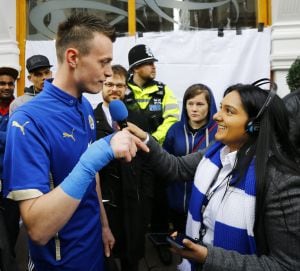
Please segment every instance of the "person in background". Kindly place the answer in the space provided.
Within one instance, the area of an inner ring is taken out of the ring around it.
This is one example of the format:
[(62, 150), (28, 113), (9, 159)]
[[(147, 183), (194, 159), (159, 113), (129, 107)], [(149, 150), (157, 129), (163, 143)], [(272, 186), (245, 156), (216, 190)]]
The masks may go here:
[[(115, 238), (115, 243), (112, 252), (113, 258), (120, 259), (121, 271), (138, 271), (139, 261), (145, 255), (145, 237), (147, 226), (149, 222), (150, 210), (153, 194), (151, 171), (148, 167), (142, 153), (138, 153), (136, 157), (129, 163), (125, 163), (121, 161), (115, 160), (111, 162), (99, 172), (101, 189), (108, 220), (109, 226)], [(123, 100), (125, 95), (127, 75), (126, 69), (120, 65), (112, 65), (112, 76), (107, 78), (103, 86), (102, 92), (103, 102), (98, 105), (94, 111), (96, 122), (97, 139), (107, 136), (115, 131), (115, 125), (112, 120), (109, 110), (109, 103), (115, 99)], [(136, 118), (133, 117), (134, 111), (128, 117), (128, 121), (133, 122), (140, 126), (143, 123), (136, 123)]]
[(161, 82), (155, 80), (156, 74), (156, 68), (155, 63), (157, 60), (147, 45), (139, 44), (130, 49), (128, 54), (129, 68), (128, 90), (125, 96), (124, 102), (129, 110), (139, 112), (144, 121), (148, 125), (147, 130), (161, 145), (163, 142), (167, 132), (171, 125), (173, 125), (179, 118), (179, 108), (177, 100), (175, 96), (169, 87)]
[(52, 78), (52, 73), (50, 69), (52, 66), (49, 61), (47, 57), (43, 55), (33, 55), (27, 59), (26, 63), (26, 67), (29, 74), (27, 78), (33, 84), (29, 87), (26, 87), (23, 95), (18, 97), (10, 104), (9, 112), (10, 116), (18, 107), (31, 100), (31, 99), (42, 91), (44, 84), (44, 80)]
[[(163, 83), (155, 80), (156, 76), (156, 68), (155, 63), (157, 60), (147, 45), (139, 44), (130, 49), (128, 54), (129, 68), (128, 90), (125, 96), (124, 100), (129, 112), (133, 111), (138, 113), (142, 123), (146, 125), (145, 131), (149, 132), (161, 145), (164, 141), (168, 130), (173, 124), (179, 120), (179, 108), (177, 100), (171, 89)], [(159, 181), (160, 176), (156, 175), (154, 185), (154, 196), (152, 212), (151, 227), (151, 232), (165, 232), (169, 230), (168, 216), (166, 215), (168, 208), (166, 189), (166, 182)], [(159, 247), (158, 252), (161, 259), (164, 263), (170, 263), (170, 255), (169, 251)]]
[(33, 99), (17, 109), (11, 116), (8, 126), (7, 142), (4, 161), (4, 190), (5, 196), (19, 202), (21, 216), (29, 236), (30, 255), (37, 271), (46, 270), (103, 271), (103, 244), (106, 248), (101, 225), (106, 226), (107, 221), (102, 202), (99, 180), (96, 180), (97, 172), (115, 158), (122, 158), (126, 161), (130, 161), (139, 147), (146, 151), (148, 147), (125, 130), (99, 140), (95, 141), (96, 136), (94, 114), (91, 105), (83, 95), (83, 92), (94, 94), (99, 93), (106, 78), (111, 76), (112, 44), (115, 39), (115, 29), (95, 15), (76, 13), (59, 24), (56, 39), (56, 50), (59, 68), (53, 81), (45, 81), (43, 91)]
[(300, 270), (299, 252), (300, 248), (300, 176), (299, 167), (295, 162), (298, 157), (293, 144), (288, 140), (289, 128), (288, 114), (283, 102), (274, 92), (260, 88), (257, 83), (254, 85), (240, 84), (229, 87), (225, 92), (219, 111), (213, 116), (218, 125), (218, 129), (215, 137), (216, 143), (209, 148), (203, 158), (201, 152), (192, 153), (183, 157), (175, 157), (162, 150), (160, 146), (149, 136), (135, 126), (130, 125), (129, 130), (143, 140), (149, 139), (147, 144), (151, 150), (148, 155), (149, 163), (154, 168), (159, 165), (161, 173), (166, 177), (178, 180), (190, 180), (194, 175), (194, 184), (189, 211), (186, 235), (199, 240), (195, 242), (183, 239), (184, 249), (171, 248), (174, 252), (189, 260), (192, 265), (185, 261), (186, 265), (180, 266), (179, 270), (219, 270), (242, 271), (287, 270), (291, 271)]
[(14, 99), (15, 82), (19, 72), (15, 68), (7, 67), (0, 67), (0, 193), (1, 191), (0, 200), (0, 229), (1, 241), (0, 256), (0, 270), (15, 270), (15, 247), (19, 231), (19, 211), (17, 203), (9, 199), (3, 198), (3, 193), (2, 189), (3, 185), (3, 168), (5, 167), (3, 163), (5, 149), (6, 147), (7, 127), (9, 119), (9, 107)]
[[(163, 144), (163, 148), (168, 151), (168, 152), (177, 156), (182, 156), (193, 152), (202, 151), (204, 152), (214, 140), (214, 136), (217, 130), (217, 125), (212, 116), (217, 112), (215, 101), (212, 91), (206, 85), (200, 84), (193, 84), (185, 91), (183, 99), (183, 106), (181, 120), (173, 125), (168, 131), (166, 138)], [(184, 233), (189, 203), (193, 182), (191, 180), (187, 182), (173, 182), (171, 181), (167, 188), (168, 201), (169, 205), (169, 216), (174, 228), (179, 232)]]
[(288, 111), (289, 115), (290, 128), (290, 132), (289, 136), (291, 141), (293, 142), (299, 153), (300, 153), (300, 89), (294, 91), (283, 97), (283, 100)]
[(287, 78), (287, 83), (290, 89), (291, 93), (287, 94), (283, 99), (289, 114), (290, 129), (290, 133), (289, 135), (291, 140), (295, 145), (295, 146), (300, 154), (300, 59), (298, 58), (292, 64), (288, 71)]

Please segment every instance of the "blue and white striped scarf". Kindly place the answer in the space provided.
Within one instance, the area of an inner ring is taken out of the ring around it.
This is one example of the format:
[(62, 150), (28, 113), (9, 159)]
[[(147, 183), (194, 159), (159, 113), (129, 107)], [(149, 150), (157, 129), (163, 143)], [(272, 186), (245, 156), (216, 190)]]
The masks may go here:
[[(219, 208), (217, 213), (214, 231), (213, 245), (228, 250), (233, 250), (243, 254), (256, 254), (256, 247), (253, 230), (254, 226), (255, 211), (256, 191), (255, 186), (256, 182), (254, 164), (253, 160), (249, 166), (247, 171), (244, 177), (238, 184), (234, 184), (228, 188)], [(220, 151), (224, 146), (219, 141), (209, 148), (205, 155), (198, 165), (195, 176), (189, 207), (186, 230), (186, 235), (199, 239), (199, 233), (203, 219), (201, 210), (207, 199), (206, 195), (220, 171), (222, 167), (220, 156)], [(190, 267), (179, 269), (180, 270), (190, 270)], [(234, 182), (235, 178), (230, 179), (230, 183)], [(186, 260), (182, 265), (188, 265)]]

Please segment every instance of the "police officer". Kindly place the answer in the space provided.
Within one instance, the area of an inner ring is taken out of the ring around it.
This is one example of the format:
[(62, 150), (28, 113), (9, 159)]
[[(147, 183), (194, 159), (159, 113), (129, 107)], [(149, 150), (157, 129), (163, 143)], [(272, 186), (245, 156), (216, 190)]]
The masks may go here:
[[(143, 44), (135, 45), (128, 53), (129, 67), (129, 71), (130, 75), (128, 81), (128, 90), (124, 100), (129, 111), (139, 112), (139, 116), (144, 124), (143, 129), (148, 132), (162, 145), (168, 130), (179, 118), (179, 108), (177, 100), (170, 88), (164, 84), (155, 80), (156, 72), (155, 62), (158, 61), (154, 56), (149, 47)], [(167, 215), (168, 211), (166, 188), (166, 182), (162, 181), (156, 175), (154, 182), (154, 197), (152, 209), (151, 232), (165, 232), (169, 230)], [(166, 264), (170, 264), (172, 258), (168, 250), (162, 247), (158, 247), (159, 258)]]
[(168, 130), (179, 118), (179, 108), (177, 100), (169, 87), (162, 83), (155, 80), (156, 74), (156, 70), (155, 63), (157, 60), (153, 55), (149, 47), (143, 44), (140, 44), (133, 47), (129, 52), (128, 58), (129, 62), (129, 70), (130, 74), (128, 82), (129, 91), (125, 98), (125, 102), (129, 110), (139, 111), (144, 118), (148, 126), (147, 132), (150, 132), (155, 139), (162, 145)]

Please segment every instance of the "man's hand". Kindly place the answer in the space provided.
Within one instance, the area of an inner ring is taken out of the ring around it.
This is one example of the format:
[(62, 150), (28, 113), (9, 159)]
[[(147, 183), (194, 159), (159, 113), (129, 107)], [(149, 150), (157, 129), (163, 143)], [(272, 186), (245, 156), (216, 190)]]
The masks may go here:
[(102, 236), (104, 248), (104, 252), (106, 257), (110, 257), (112, 249), (113, 249), (115, 243), (115, 239), (109, 227), (105, 226), (106, 227), (102, 227)]
[(139, 138), (125, 130), (124, 130), (117, 132), (111, 139), (110, 144), (114, 154), (115, 158), (124, 158), (127, 162), (131, 161), (133, 157), (135, 157), (137, 150), (140, 149), (146, 152), (149, 152), (149, 149)]

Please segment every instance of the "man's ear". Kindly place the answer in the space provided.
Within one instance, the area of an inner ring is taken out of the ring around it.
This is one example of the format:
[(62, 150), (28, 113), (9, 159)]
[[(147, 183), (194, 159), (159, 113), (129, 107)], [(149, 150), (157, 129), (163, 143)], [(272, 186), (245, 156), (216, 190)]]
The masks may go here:
[(68, 48), (65, 53), (65, 55), (66, 61), (71, 68), (76, 68), (77, 64), (78, 58), (79, 53), (77, 49), (73, 48)]
[(30, 73), (27, 77), (28, 80), (31, 81), (31, 75)]

